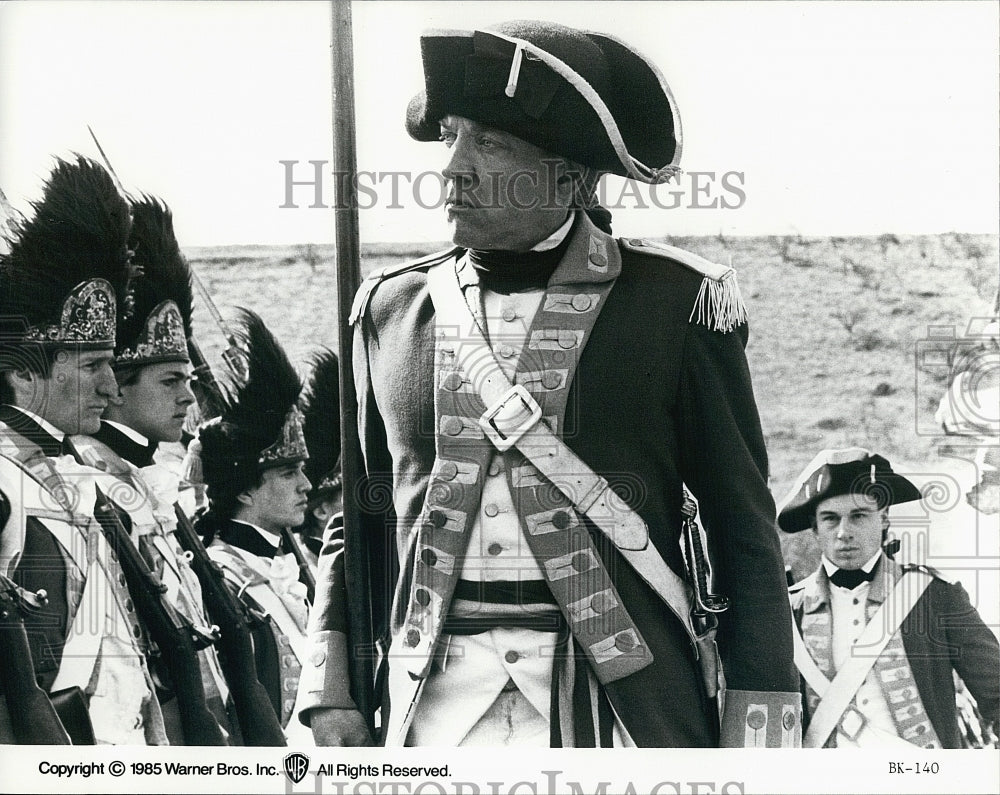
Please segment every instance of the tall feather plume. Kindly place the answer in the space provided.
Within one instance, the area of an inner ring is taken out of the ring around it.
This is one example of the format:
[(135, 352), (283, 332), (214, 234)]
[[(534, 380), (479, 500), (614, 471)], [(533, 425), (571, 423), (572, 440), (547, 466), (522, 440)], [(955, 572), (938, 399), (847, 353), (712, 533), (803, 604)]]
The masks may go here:
[(7, 318), (22, 317), (31, 325), (58, 323), (63, 300), (75, 286), (89, 279), (102, 278), (110, 282), (119, 296), (127, 293), (130, 274), (128, 240), (131, 220), (128, 203), (119, 193), (112, 178), (101, 165), (79, 155), (75, 161), (58, 160), (45, 185), (42, 199), (32, 204), (33, 217), (15, 223), (10, 243), (10, 251), (0, 259), (0, 313)]
[(240, 308), (234, 334), (248, 354), (248, 378), (245, 384), (235, 383), (231, 378), (224, 388), (224, 405), (222, 416), (209, 421), (199, 429), (200, 461), (205, 482), (208, 486), (210, 499), (215, 500), (219, 493), (229, 491), (235, 494), (256, 484), (260, 469), (258, 461), (262, 452), (276, 442), (281, 434), (287, 414), (297, 404), (302, 388), (301, 380), (280, 345), (257, 314), (249, 310)]
[(162, 302), (169, 299), (176, 303), (183, 319), (186, 336), (190, 336), (193, 295), (191, 270), (180, 249), (173, 230), (172, 213), (164, 203), (156, 198), (144, 194), (132, 203), (132, 227), (129, 246), (133, 252), (132, 264), (141, 270), (132, 283), (132, 314), (119, 313), (118, 334), (118, 348), (133, 347), (143, 333), (148, 315)]
[(246, 383), (235, 385), (232, 392), (232, 407), (224, 417), (225, 422), (236, 426), (244, 438), (258, 442), (257, 453), (275, 442), (281, 433), (287, 413), (297, 404), (302, 388), (302, 382), (281, 346), (259, 316), (250, 310), (239, 307), (234, 335), (245, 347), (248, 360), (248, 377)]
[(337, 355), (326, 347), (310, 356), (311, 374), (303, 394), (302, 409), (304, 417), (303, 429), (310, 457), (305, 463), (305, 471), (314, 489), (318, 488), (322, 480), (337, 467), (341, 450), (340, 393), (339, 365)]

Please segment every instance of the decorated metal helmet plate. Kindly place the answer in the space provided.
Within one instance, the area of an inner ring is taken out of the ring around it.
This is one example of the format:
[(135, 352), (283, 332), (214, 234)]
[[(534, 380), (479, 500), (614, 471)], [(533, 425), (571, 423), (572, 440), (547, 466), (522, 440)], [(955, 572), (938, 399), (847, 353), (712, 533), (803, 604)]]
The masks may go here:
[(266, 467), (275, 466), (305, 460), (309, 457), (303, 430), (303, 415), (297, 406), (291, 409), (286, 416), (280, 437), (274, 444), (262, 451), (258, 460), (258, 465)]
[(185, 324), (179, 308), (173, 300), (166, 300), (157, 305), (147, 317), (143, 333), (133, 348), (125, 347), (116, 354), (116, 364), (149, 364), (172, 361), (189, 361)]
[(29, 327), (23, 340), (51, 345), (73, 344), (99, 348), (114, 346), (116, 325), (116, 297), (112, 285), (104, 279), (94, 279), (79, 283), (64, 300), (59, 324)]

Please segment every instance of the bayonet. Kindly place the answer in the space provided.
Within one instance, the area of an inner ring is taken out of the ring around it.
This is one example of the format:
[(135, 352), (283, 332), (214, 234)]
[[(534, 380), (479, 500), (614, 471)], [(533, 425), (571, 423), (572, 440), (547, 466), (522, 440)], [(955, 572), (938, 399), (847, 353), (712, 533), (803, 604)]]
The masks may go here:
[(17, 212), (10, 203), (1, 188), (0, 191), (0, 253), (7, 253), (7, 243), (13, 231), (14, 220), (17, 216)]
[(228, 342), (228, 346), (221, 354), (223, 360), (233, 376), (242, 384), (246, 383), (248, 376), (248, 365), (245, 352), (215, 304), (206, 286), (196, 272), (191, 270), (193, 282), (214, 321)]
[[(246, 382), (247, 376), (247, 365), (245, 353), (226, 323), (211, 297), (206, 287), (195, 270), (191, 268), (192, 279), (210, 314), (228, 342), (229, 347), (222, 352), (222, 359), (232, 374), (241, 384)], [(117, 188), (124, 197), (128, 195), (123, 186), (109, 159), (92, 128), (88, 125), (86, 126), (101, 156), (103, 163), (114, 181)]]
[(124, 188), (122, 183), (110, 162), (103, 148), (99, 142), (96, 135), (90, 125), (86, 126), (100, 154), (105, 167), (111, 176), (119, 192), (124, 196), (128, 195)]

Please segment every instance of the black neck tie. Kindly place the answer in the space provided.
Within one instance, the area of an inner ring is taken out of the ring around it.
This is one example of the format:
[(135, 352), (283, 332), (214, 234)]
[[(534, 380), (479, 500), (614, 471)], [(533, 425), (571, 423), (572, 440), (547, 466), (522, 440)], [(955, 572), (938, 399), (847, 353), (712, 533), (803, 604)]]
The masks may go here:
[(569, 246), (572, 235), (568, 233), (558, 246), (544, 251), (515, 252), (499, 250), (469, 250), (470, 262), (480, 278), (480, 285), (485, 289), (502, 294), (507, 294), (535, 289), (545, 289), (549, 280)]
[(853, 570), (839, 569), (829, 576), (830, 582), (836, 586), (852, 590), (863, 582), (869, 581), (873, 578), (874, 572), (874, 567), (871, 572), (866, 572), (862, 569)]

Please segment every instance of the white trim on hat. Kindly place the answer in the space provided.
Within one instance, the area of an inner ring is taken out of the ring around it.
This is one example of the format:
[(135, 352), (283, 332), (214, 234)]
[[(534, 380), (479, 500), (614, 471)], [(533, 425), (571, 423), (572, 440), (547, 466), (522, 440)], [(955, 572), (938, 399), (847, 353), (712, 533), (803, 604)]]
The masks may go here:
[[(612, 114), (596, 90), (578, 73), (560, 59), (528, 41), (489, 30), (474, 31), (515, 44), (516, 48), (512, 63), (511, 76), (516, 81), (514, 65), (520, 66), (519, 59), (522, 55), (522, 50), (542, 61), (563, 78), (588, 102), (598, 115), (615, 151), (630, 177), (651, 184), (657, 184), (668, 180), (679, 172), (678, 163), (681, 149), (680, 120), (675, 101), (659, 71), (654, 68), (654, 72), (665, 91), (674, 116), (676, 147), (671, 163), (661, 168), (653, 168), (645, 165), (629, 154), (622, 135)], [(651, 65), (644, 55), (636, 53)]]
[(510, 98), (514, 97), (516, 93), (517, 84), (519, 77), (520, 69), (523, 58), (523, 46), (520, 42), (515, 45), (515, 52), (512, 61), (507, 84), (505, 90), (505, 95)]
[[(858, 447), (837, 449), (825, 449), (819, 452), (814, 458), (802, 471), (795, 481), (790, 490), (777, 506), (777, 513), (779, 514), (786, 509), (816, 472), (824, 466), (843, 464), (863, 460), (873, 454), (868, 450)], [(817, 494), (820, 489), (817, 485)]]
[(646, 63), (656, 78), (667, 99), (671, 109), (674, 125), (675, 151), (671, 164), (665, 168), (675, 167), (679, 164), (683, 147), (683, 140), (681, 118), (676, 100), (664, 76), (653, 60), (620, 38), (600, 31), (583, 31), (588, 35), (599, 36), (614, 42), (628, 49)]

